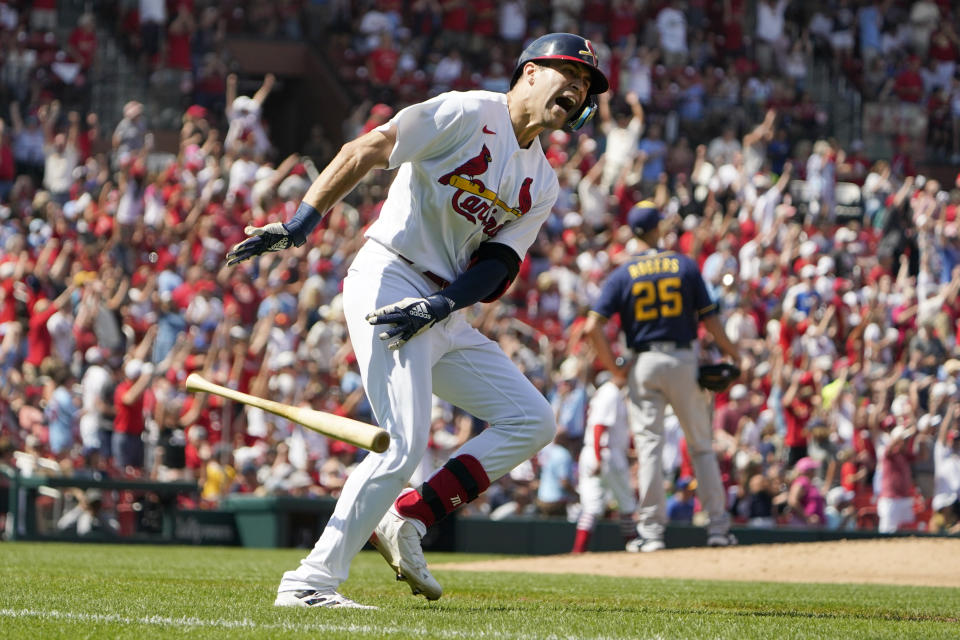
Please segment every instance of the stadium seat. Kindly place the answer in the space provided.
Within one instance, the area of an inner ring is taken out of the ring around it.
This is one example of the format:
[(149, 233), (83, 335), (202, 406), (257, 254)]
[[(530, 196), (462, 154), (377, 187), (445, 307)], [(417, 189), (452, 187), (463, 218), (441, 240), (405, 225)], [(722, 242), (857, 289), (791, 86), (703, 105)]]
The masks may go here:
[(115, 511), (119, 527), (119, 534), (124, 537), (132, 536), (136, 531), (136, 515), (134, 507), (134, 496), (132, 492), (124, 491), (119, 493), (119, 499), (115, 507)]
[(858, 529), (878, 529), (879, 520), (876, 507), (872, 505), (859, 508), (857, 511), (856, 521)]
[(809, 211), (809, 203), (806, 192), (806, 180), (794, 179), (789, 182), (788, 191), (791, 197), (792, 203), (796, 209), (796, 215), (798, 219), (805, 219)]
[(856, 510), (856, 521), (858, 529), (877, 529), (879, 522), (873, 491), (867, 490), (857, 490), (853, 500), (853, 505)]
[(863, 214), (863, 206), (861, 193), (861, 189), (857, 184), (848, 182), (839, 182), (836, 184), (835, 195), (836, 202), (835, 211), (836, 221), (842, 225), (850, 221), (862, 222)]

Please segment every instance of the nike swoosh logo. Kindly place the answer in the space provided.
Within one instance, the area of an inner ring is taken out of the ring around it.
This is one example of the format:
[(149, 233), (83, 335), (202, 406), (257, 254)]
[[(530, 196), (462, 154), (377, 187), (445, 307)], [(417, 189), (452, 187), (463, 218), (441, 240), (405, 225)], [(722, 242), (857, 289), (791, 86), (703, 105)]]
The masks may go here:
[(487, 126), (485, 124), (482, 129), (483, 133), (492, 135), (496, 135), (496, 132), (489, 130)]

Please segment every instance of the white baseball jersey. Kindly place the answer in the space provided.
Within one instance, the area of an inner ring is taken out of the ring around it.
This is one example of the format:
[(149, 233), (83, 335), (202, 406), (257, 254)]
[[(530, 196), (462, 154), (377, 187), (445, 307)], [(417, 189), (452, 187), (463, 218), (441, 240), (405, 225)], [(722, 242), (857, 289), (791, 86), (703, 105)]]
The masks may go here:
[[(630, 443), (627, 406), (623, 391), (611, 380), (598, 387), (588, 407), (587, 426), (584, 436), (584, 445), (579, 458), (579, 483), (578, 490), (583, 513), (591, 517), (578, 523), (578, 528), (593, 529), (593, 519), (603, 513), (607, 495), (611, 494), (616, 501), (621, 515), (632, 514), (636, 505), (633, 489), (630, 482), (629, 467), (626, 454)], [(594, 425), (604, 425), (604, 429), (599, 442), (595, 438)], [(600, 448), (600, 461), (597, 460), (597, 444)]]
[(389, 160), (389, 168), (400, 167), (377, 221), (366, 231), (366, 236), (415, 262), (417, 266), (451, 282), (465, 270), (479, 244), (490, 239), (510, 247), (522, 258), (534, 241), (559, 192), (557, 177), (544, 155), (538, 138), (526, 150), (519, 147), (512, 127), (505, 94), (483, 91), (449, 92), (402, 110), (381, 128), (397, 127), (397, 139)]
[(606, 427), (601, 437), (600, 446), (604, 459), (608, 459), (611, 454), (615, 457), (622, 457), (625, 461), (625, 454), (630, 445), (630, 437), (626, 405), (624, 396), (621, 389), (611, 381), (607, 381), (598, 388), (589, 403), (587, 419), (587, 428), (584, 435), (584, 450), (595, 451), (595, 439), (594, 426), (600, 424)]

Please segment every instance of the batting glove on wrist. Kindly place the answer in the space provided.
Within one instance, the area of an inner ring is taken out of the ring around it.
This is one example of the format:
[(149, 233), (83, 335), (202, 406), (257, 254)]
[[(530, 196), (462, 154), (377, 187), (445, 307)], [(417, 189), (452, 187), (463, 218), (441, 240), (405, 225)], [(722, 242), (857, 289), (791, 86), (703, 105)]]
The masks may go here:
[(294, 230), (288, 228), (284, 223), (274, 222), (261, 227), (246, 226), (244, 231), (249, 237), (236, 245), (227, 255), (227, 265), (231, 266), (248, 259), (269, 252), (274, 252), (286, 249), (292, 246), (301, 246), (304, 242), (303, 238), (298, 237)]
[(405, 298), (395, 303), (379, 308), (366, 316), (367, 321), (373, 325), (381, 324), (393, 325), (377, 335), (380, 339), (388, 342), (388, 348), (392, 350), (398, 349), (409, 340), (423, 332), (448, 316), (452, 309), (453, 303), (442, 295), (435, 294), (424, 298)]

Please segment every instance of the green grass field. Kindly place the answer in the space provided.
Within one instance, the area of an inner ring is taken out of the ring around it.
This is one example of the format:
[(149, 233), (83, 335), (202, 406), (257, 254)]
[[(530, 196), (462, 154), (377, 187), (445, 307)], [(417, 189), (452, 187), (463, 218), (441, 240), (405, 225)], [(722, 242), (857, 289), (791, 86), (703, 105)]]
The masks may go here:
[[(405, 584), (394, 582), (384, 561), (374, 552), (361, 552), (342, 591), (360, 602), (380, 607), (379, 611), (286, 609), (271, 606), (281, 572), (296, 566), (303, 550), (257, 550), (228, 548), (0, 543), (0, 638), (63, 639), (90, 638), (351, 638), (442, 638), (502, 640), (536, 638), (736, 638), (740, 640), (802, 638), (960, 638), (960, 590), (943, 588), (719, 582), (680, 580), (623, 579), (575, 575), (552, 576), (517, 573), (481, 573), (441, 570), (434, 571), (446, 590), (443, 599), (433, 603), (412, 596)], [(427, 554), (429, 563), (470, 560), (462, 554)]]

